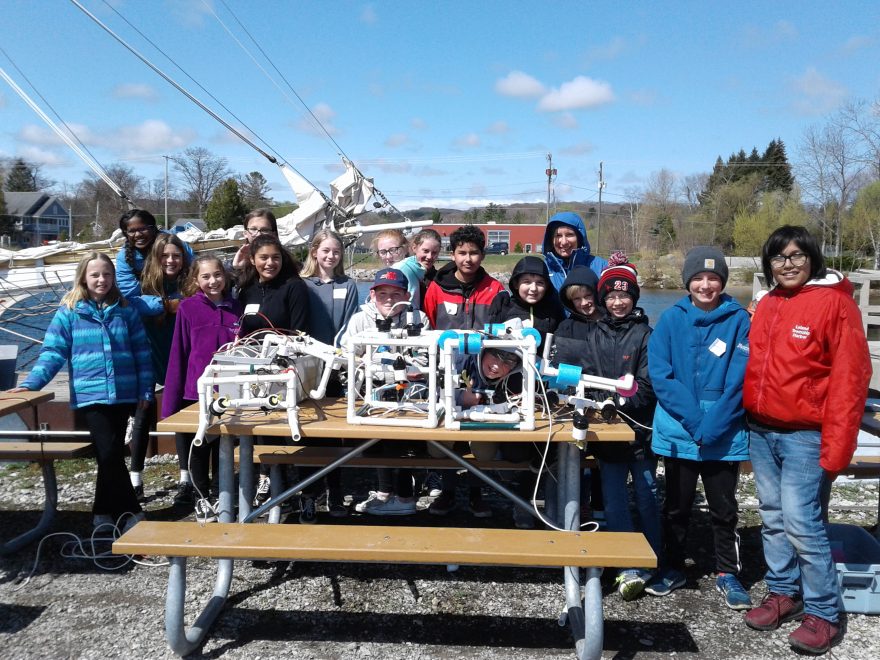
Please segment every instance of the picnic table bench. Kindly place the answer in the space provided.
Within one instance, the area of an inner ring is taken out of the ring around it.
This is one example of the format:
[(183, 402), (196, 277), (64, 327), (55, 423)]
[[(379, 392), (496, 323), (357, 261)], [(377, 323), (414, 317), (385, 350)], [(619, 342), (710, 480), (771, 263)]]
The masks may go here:
[[(170, 563), (165, 615), (167, 641), (174, 652), (183, 656), (197, 649), (228, 598), (235, 559), (263, 559), (563, 567), (566, 617), (574, 636), (578, 658), (601, 658), (603, 639), (602, 591), (599, 581), (603, 567), (656, 567), (656, 557), (642, 534), (580, 531), (580, 487), (582, 451), (571, 443), (571, 424), (538, 420), (534, 432), (482, 429), (476, 431), (348, 425), (344, 399), (302, 403), (299, 420), (302, 437), (360, 441), (331, 454), (311, 452), (315, 462), (329, 461), (313, 475), (273, 497), (258, 509), (252, 511), (254, 436), (265, 435), (291, 438), (286, 418), (277, 413), (242, 413), (222, 417), (208, 432), (220, 436), (220, 524), (140, 522), (114, 543), (115, 553), (168, 555)], [(513, 442), (557, 442), (558, 530), (482, 529), (414, 526), (330, 525), (273, 525), (247, 524), (334, 469), (363, 458), (364, 451), (380, 440), (424, 440), (442, 451), (451, 466), (468, 469), (522, 507), (532, 508), (476, 466), (440, 443), (458, 440)], [(189, 628), (185, 625), (186, 563), (189, 557), (217, 558), (217, 572), (213, 594)], [(588, 441), (630, 441), (634, 434), (626, 424), (595, 423), (588, 432)], [(198, 425), (197, 409), (192, 406), (160, 422), (157, 431), (194, 432)], [(235, 457), (233, 435), (240, 435), (239, 524), (233, 523), (232, 495)], [(306, 457), (310, 452), (296, 445), (292, 455)], [(587, 572), (582, 599), (579, 571)], [(267, 454), (260, 449), (255, 455), (262, 458)]]
[[(37, 434), (31, 442), (7, 441), (0, 441), (0, 461), (20, 461), (40, 463), (45, 494), (43, 510), (39, 520), (35, 527), (0, 545), (0, 555), (11, 554), (45, 535), (51, 528), (57, 513), (57, 481), (54, 466), (55, 460), (60, 460), (86, 457), (92, 455), (92, 444), (87, 442), (46, 442)], [(54, 398), (53, 392), (29, 392), (13, 393), (0, 392), (0, 417), (29, 409), (33, 411), (34, 420), (38, 423), (37, 406)]]

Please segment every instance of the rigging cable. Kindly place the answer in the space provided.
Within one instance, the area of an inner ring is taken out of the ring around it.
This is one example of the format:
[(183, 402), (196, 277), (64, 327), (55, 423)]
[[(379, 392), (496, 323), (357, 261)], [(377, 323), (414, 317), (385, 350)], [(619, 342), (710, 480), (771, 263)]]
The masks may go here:
[[(29, 107), (87, 164), (116, 194), (127, 202), (130, 208), (134, 208), (134, 204), (128, 196), (109, 176), (84, 146), (76, 135), (66, 123), (62, 122), (71, 135), (65, 133), (28, 95), (6, 72), (1, 66), (0, 75)], [(20, 73), (22, 73), (5, 51), (1, 47), (0, 50)], [(33, 85), (28, 81), (34, 89)]]

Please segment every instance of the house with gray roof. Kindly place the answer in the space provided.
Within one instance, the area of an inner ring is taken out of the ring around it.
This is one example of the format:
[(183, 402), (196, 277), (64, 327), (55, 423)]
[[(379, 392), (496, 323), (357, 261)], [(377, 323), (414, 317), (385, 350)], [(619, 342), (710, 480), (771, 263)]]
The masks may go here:
[(41, 192), (4, 192), (8, 218), (12, 221), (13, 230), (12, 243), (21, 247), (30, 247), (42, 245), (49, 241), (58, 240), (60, 233), (65, 237), (70, 237), (70, 223), (68, 210), (63, 206), (57, 196)]

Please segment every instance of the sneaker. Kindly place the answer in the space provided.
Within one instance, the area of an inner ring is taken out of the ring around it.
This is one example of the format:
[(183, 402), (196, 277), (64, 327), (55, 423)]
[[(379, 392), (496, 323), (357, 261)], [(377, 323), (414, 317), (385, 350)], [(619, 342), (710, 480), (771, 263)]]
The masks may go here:
[(299, 517), (300, 524), (315, 524), (317, 520), (317, 512), (315, 499), (312, 497), (301, 497), (301, 511)]
[(663, 569), (646, 584), (644, 589), (646, 593), (658, 597), (663, 597), (668, 595), (674, 590), (685, 586), (686, 582), (686, 577), (682, 572), (676, 569)]
[(130, 515), (125, 517), (121, 532), (123, 534), (127, 532), (132, 528), (138, 523), (146, 519), (144, 512), (138, 512), (140, 513)]
[(349, 509), (342, 503), (338, 502), (335, 502), (328, 505), (328, 512), (331, 517), (338, 518), (342, 518), (347, 517), (349, 513)]
[(370, 506), (375, 506), (374, 502), (386, 502), (392, 494), (376, 491), (370, 491), (367, 499), (355, 505), (355, 511), (359, 513), (365, 513)]
[(615, 583), (618, 592), (624, 601), (631, 601), (638, 597), (645, 589), (646, 580), (639, 570), (632, 569), (620, 571), (617, 577)]
[(793, 620), (797, 620), (803, 617), (803, 601), (778, 593), (770, 592), (763, 599), (760, 606), (753, 608), (745, 615), (744, 620), (747, 626), (753, 629), (761, 631), (771, 631), (776, 629), (783, 623)]
[(115, 527), (115, 521), (111, 515), (107, 514), (95, 514), (93, 517), (93, 529), (96, 530), (103, 527), (107, 527), (111, 529)]
[(469, 500), (468, 510), (475, 518), (487, 518), (492, 517), (492, 508), (481, 498), (478, 498)]
[(535, 520), (534, 516), (517, 506), (514, 506), (513, 513), (513, 519), (515, 527), (519, 529), (524, 529), (526, 530), (535, 528)]
[(449, 493), (441, 491), (440, 495), (435, 498), (431, 503), (428, 510), (432, 515), (444, 516), (454, 510), (456, 506), (455, 497), (454, 493)]
[(200, 498), (195, 504), (194, 508), (196, 521), (204, 524), (218, 521), (217, 520), (217, 513), (215, 505), (207, 498)]
[(270, 478), (266, 475), (260, 475), (253, 504), (254, 507), (258, 507), (265, 503), (270, 498)]
[(752, 608), (753, 604), (748, 592), (744, 588), (734, 574), (722, 573), (718, 575), (716, 582), (716, 589), (723, 595), (726, 606), (733, 610), (747, 610)]
[(143, 484), (138, 484), (140, 485), (133, 486), (134, 493), (136, 498), (139, 503), (144, 503), (146, 499), (145, 497)]
[(434, 498), (439, 497), (442, 491), (442, 479), (439, 473), (434, 471), (429, 471), (425, 479), (424, 488), (428, 496)]
[(195, 503), (195, 497), (193, 484), (190, 482), (179, 482), (176, 495), (173, 502), (175, 506), (193, 506)]
[(803, 618), (801, 625), (789, 635), (788, 639), (791, 646), (795, 649), (817, 655), (826, 653), (833, 646), (840, 642), (843, 636), (842, 630), (839, 624), (830, 622), (811, 614), (807, 614)]
[(403, 500), (396, 494), (392, 494), (389, 498), (383, 501), (378, 498), (366, 501), (362, 512), (379, 516), (401, 516), (416, 514), (416, 504), (413, 497), (409, 501)]

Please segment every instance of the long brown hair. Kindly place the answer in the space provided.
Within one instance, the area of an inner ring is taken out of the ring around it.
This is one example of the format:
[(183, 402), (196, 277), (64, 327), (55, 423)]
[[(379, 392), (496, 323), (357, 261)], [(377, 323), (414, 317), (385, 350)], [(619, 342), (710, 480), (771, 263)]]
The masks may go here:
[(86, 272), (89, 263), (95, 260), (102, 261), (109, 265), (114, 278), (113, 284), (104, 300), (107, 305), (119, 301), (120, 306), (126, 306), (127, 302), (120, 292), (116, 283), (116, 273), (114, 264), (108, 255), (97, 251), (91, 251), (83, 257), (77, 266), (72, 289), (66, 293), (60, 303), (72, 310), (78, 302), (90, 300), (90, 295), (85, 282)]
[(195, 258), (190, 267), (188, 276), (181, 290), (182, 296), (189, 297), (196, 294), (200, 289), (198, 280), (200, 269), (203, 264), (214, 263), (218, 269), (223, 272), (225, 281), (223, 293), (225, 297), (230, 292), (232, 285), (232, 276), (226, 271), (220, 258), (212, 254), (202, 254)]
[(291, 279), (299, 279), (300, 265), (284, 247), (276, 236), (269, 234), (261, 234), (254, 239), (250, 245), (251, 258), (247, 261), (238, 285), (240, 289), (244, 289), (260, 281), (253, 262), (256, 254), (261, 248), (269, 246), (274, 247), (280, 251), (282, 262), (279, 273), (274, 279), (281, 283)]
[[(180, 238), (174, 235), (161, 233), (154, 241), (143, 270), (141, 278), (141, 290), (142, 294), (164, 297), (169, 289), (179, 292), (187, 278), (190, 265), (190, 256)], [(166, 282), (162, 264), (162, 258), (165, 247), (170, 244), (181, 250), (182, 258), (181, 270), (172, 282)], [(167, 288), (166, 284), (174, 284)]]

